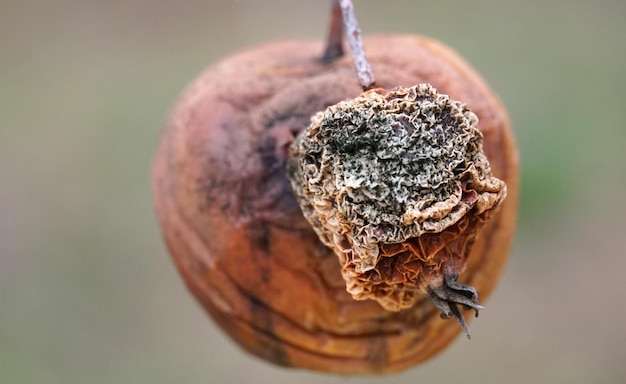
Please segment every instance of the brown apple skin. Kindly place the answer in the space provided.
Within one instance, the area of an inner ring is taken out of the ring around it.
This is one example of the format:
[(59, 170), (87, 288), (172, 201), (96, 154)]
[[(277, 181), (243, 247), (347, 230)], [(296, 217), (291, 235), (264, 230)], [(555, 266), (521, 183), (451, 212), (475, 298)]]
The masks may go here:
[[(212, 65), (188, 87), (172, 111), (161, 136), (152, 170), (152, 189), (163, 238), (188, 288), (221, 328), (244, 349), (275, 364), (343, 374), (385, 374), (401, 371), (429, 358), (444, 349), (462, 330), (454, 320), (442, 320), (434, 306), (426, 298), (412, 308), (398, 312), (387, 311), (374, 301), (354, 301), (346, 291), (336, 255), (321, 243), (302, 215), (288, 183), (285, 168), (288, 148), (294, 137), (309, 124), (311, 115), (341, 100), (357, 97), (361, 91), (356, 79), (352, 58), (348, 54), (327, 65), (321, 62), (322, 42), (285, 41), (245, 50)], [(477, 288), (482, 305), (495, 287), (505, 263), (514, 233), (518, 195), (518, 156), (506, 109), (477, 73), (451, 49), (432, 39), (409, 35), (365, 36), (364, 46), (379, 87), (390, 88), (425, 83), (433, 84), (439, 91), (467, 104), (480, 119), (479, 127), (484, 136), (484, 148), (494, 175), (507, 183), (508, 196), (495, 217), (479, 233), (459, 282)]]

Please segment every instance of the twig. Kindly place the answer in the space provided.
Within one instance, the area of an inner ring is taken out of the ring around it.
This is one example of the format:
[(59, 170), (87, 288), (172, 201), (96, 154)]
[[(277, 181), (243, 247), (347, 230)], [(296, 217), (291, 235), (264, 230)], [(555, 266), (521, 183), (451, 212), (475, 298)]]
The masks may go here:
[(340, 5), (343, 16), (343, 22), (351, 52), (354, 58), (355, 65), (357, 74), (360, 84), (364, 90), (370, 89), (374, 86), (375, 80), (370, 66), (366, 58), (361, 37), (361, 33), (355, 15), (352, 0), (339, 0)]

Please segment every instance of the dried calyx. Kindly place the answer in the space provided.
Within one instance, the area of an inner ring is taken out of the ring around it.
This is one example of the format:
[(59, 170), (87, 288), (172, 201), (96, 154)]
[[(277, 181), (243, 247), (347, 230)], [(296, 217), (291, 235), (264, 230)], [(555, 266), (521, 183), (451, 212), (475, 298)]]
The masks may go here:
[(473, 288), (456, 282), (458, 275), (463, 271), (469, 250), (478, 231), (496, 210), (506, 195), (505, 183), (492, 176), (489, 164), (482, 148), (482, 135), (477, 128), (478, 118), (465, 105), (439, 93), (429, 84), (421, 84), (410, 88), (376, 89), (365, 92), (355, 99), (340, 102), (315, 115), (309, 127), (300, 134), (292, 145), (288, 167), (290, 181), (304, 214), (324, 244), (332, 248), (339, 258), (348, 292), (357, 300), (375, 299), (386, 309), (396, 311), (412, 307), (422, 296), (428, 296), (446, 319), (454, 315), (466, 332), (466, 327), (457, 305), (478, 310), (477, 293)]

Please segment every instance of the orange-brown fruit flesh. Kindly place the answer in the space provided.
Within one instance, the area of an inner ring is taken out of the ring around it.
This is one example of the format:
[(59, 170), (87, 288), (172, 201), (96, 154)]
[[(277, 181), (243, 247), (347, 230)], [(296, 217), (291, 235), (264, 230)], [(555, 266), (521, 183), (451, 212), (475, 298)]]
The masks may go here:
[[(238, 53), (208, 68), (184, 93), (166, 124), (154, 162), (152, 182), (158, 216), (166, 244), (189, 289), (224, 330), (246, 350), (276, 364), (344, 374), (384, 374), (404, 370), (438, 353), (462, 331), (455, 321), (441, 319), (435, 306), (425, 297), (414, 308), (389, 313), (374, 301), (354, 301), (346, 291), (336, 255), (322, 244), (303, 217), (286, 179), (285, 162), (288, 147), (295, 135), (307, 126), (312, 115), (330, 105), (360, 94), (351, 56), (344, 56), (327, 65), (321, 62), (323, 47), (319, 42), (295, 41), (267, 45)], [(458, 282), (476, 287), (483, 303), (497, 282), (507, 256), (514, 230), (518, 192), (518, 158), (506, 110), (480, 77), (455, 52), (435, 41), (418, 36), (387, 35), (365, 37), (365, 48), (379, 87), (389, 88), (429, 82), (441, 92), (467, 104), (480, 119), (479, 127), (484, 135), (484, 147), (495, 176), (507, 182), (508, 196), (495, 217), (480, 231)]]

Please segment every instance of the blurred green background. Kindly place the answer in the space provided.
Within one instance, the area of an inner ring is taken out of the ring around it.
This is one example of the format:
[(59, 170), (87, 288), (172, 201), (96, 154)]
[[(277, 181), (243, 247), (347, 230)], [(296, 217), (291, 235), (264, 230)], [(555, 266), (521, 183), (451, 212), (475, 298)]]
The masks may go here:
[(382, 379), (348, 378), (277, 368), (246, 355), (222, 335), (187, 292), (163, 246), (153, 213), (149, 182), (150, 162), (164, 118), (180, 91), (205, 66), (230, 52), (260, 43), (287, 38), (323, 38), (326, 34), (328, 1), (229, 0), (152, 1), (0, 0), (0, 383), (390, 383), (413, 382), (506, 383), (622, 383), (626, 381), (626, 240), (626, 151), (626, 4), (623, 0), (475, 1), (355, 0), (356, 10), (364, 33), (399, 32), (430, 35), (456, 48), (488, 81), (510, 110), (521, 152), (523, 185), (518, 233), (510, 260), (499, 286), (479, 318), (471, 324), (472, 342), (460, 338), (440, 356), (401, 374)]

